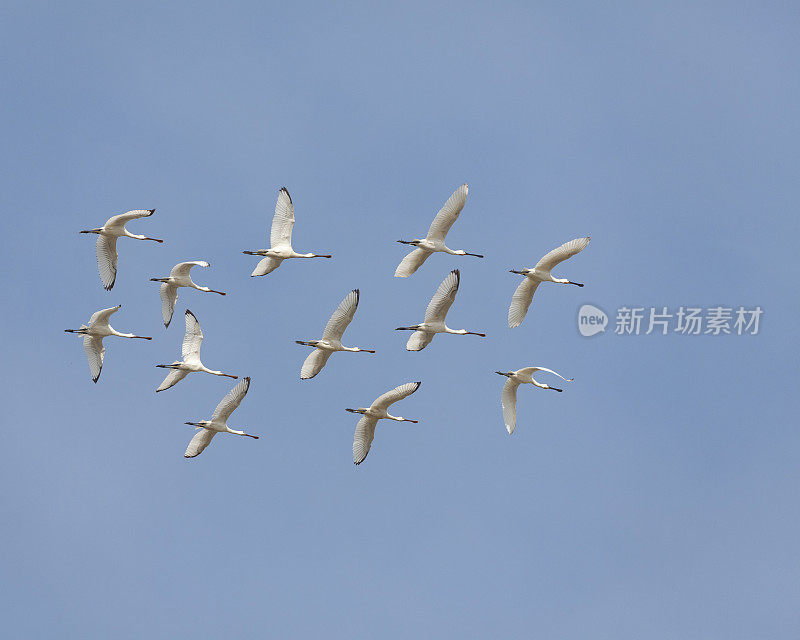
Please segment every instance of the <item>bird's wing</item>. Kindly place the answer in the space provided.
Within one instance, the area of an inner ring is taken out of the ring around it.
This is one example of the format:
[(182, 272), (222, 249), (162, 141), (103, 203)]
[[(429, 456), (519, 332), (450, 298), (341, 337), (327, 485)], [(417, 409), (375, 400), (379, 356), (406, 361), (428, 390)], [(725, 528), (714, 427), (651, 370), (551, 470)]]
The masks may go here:
[(424, 249), (416, 248), (408, 254), (405, 257), (398, 266), (395, 272), (395, 277), (407, 277), (415, 273), (418, 269), (432, 253)]
[(363, 416), (357, 424), (354, 435), (353, 446), (353, 459), (355, 464), (358, 465), (362, 463), (369, 452), (374, 437), (375, 427), (377, 423), (377, 419), (369, 416)]
[(96, 252), (98, 268), (102, 284), (107, 291), (114, 287), (117, 271), (117, 262), (118, 256), (116, 246), (117, 237), (99, 234), (96, 244)]
[(185, 320), (186, 330), (182, 345), (182, 359), (185, 360), (189, 357), (193, 356), (199, 358), (199, 353), (203, 338), (203, 334), (198, 321), (191, 311), (187, 309), (185, 313)]
[(93, 313), (88, 322), (89, 326), (94, 326), (97, 324), (107, 324), (111, 315), (117, 312), (122, 305), (117, 305), (117, 306), (97, 311)]
[(386, 410), (394, 403), (407, 397), (415, 392), (421, 384), (421, 382), (410, 382), (399, 386), (379, 396), (372, 404), (370, 408), (381, 411)]
[(171, 284), (165, 283), (160, 284), (160, 294), (162, 302), (162, 314), (165, 327), (168, 327), (171, 321), (174, 312), (174, 308), (177, 300), (177, 287)]
[(105, 351), (102, 338), (86, 335), (84, 338), (84, 347), (88, 360), (91, 375), (93, 382), (97, 383), (102, 369)]
[(267, 275), (279, 267), (283, 259), (271, 257), (264, 257), (256, 266), (254, 270), (251, 274), (251, 277)]
[(351, 322), (358, 306), (360, 293), (357, 288), (348, 294), (340, 303), (330, 318), (323, 332), (323, 340), (327, 340), (332, 339), (341, 340), (344, 332)]
[(420, 351), (430, 344), (435, 335), (434, 333), (422, 331), (414, 331), (408, 339), (406, 349), (409, 351)]
[(442, 282), (433, 296), (426, 310), (425, 317), (425, 322), (443, 322), (451, 306), (455, 299), (460, 283), (460, 271), (457, 269), (450, 272)]
[(303, 380), (315, 377), (322, 369), (325, 365), (332, 352), (316, 348), (312, 351), (305, 360), (302, 366), (300, 377)]
[(248, 390), (250, 383), (250, 377), (245, 377), (223, 398), (215, 409), (212, 417), (212, 421), (217, 421), (226, 422), (234, 410), (238, 407)]
[(549, 252), (537, 263), (536, 268), (549, 271), (559, 263), (575, 255), (584, 249), (590, 243), (590, 237), (577, 238), (563, 244), (559, 247)]
[(167, 375), (155, 392), (159, 392), (170, 388), (186, 377), (189, 372), (185, 370), (177, 369), (172, 369)]
[(284, 247), (291, 247), (292, 234), (293, 226), (295, 221), (293, 204), (287, 188), (281, 188), (278, 195), (273, 219), (271, 228), (270, 243), (271, 248)]
[(192, 458), (198, 456), (210, 443), (217, 432), (211, 429), (199, 428), (197, 432), (190, 442), (184, 455), (187, 458)]
[(540, 282), (526, 276), (514, 292), (508, 313), (508, 327), (513, 328), (519, 326), (524, 319), (531, 304), (533, 296)]
[(502, 390), (501, 399), (501, 403), (503, 411), (503, 417), (508, 433), (512, 434), (516, 425), (516, 418), (517, 390), (520, 384), (509, 378), (507, 378)]
[(556, 372), (550, 369), (542, 367), (527, 367), (520, 369), (517, 373), (525, 375), (526, 374), (532, 374), (538, 371), (548, 372), (555, 375), (560, 378), (566, 381), (571, 382), (575, 380), (572, 378), (568, 379)]
[(468, 191), (468, 184), (462, 184), (450, 197), (442, 208), (437, 214), (430, 227), (427, 236), (427, 240), (437, 240), (444, 241), (446, 235), (458, 217), (466, 202)]
[(172, 268), (170, 275), (172, 277), (180, 278), (189, 276), (191, 268), (195, 266), (208, 267), (210, 266), (208, 262), (202, 261), (188, 261), (179, 263)]
[(123, 226), (128, 222), (134, 219), (152, 216), (155, 210), (132, 210), (125, 213), (114, 216), (108, 219), (104, 226), (107, 227)]

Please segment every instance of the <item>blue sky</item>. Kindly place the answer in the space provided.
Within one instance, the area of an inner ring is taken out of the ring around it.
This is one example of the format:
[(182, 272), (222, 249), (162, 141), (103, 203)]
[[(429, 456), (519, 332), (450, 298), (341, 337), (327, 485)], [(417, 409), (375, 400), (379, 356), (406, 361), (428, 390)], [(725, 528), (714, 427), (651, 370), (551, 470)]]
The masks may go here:
[[(796, 638), (800, 623), (796, 318), (798, 162), (798, 7), (792, 3), (417, 3), (369, 4), (8, 3), (0, 9), (3, 85), (2, 228), (5, 281), (5, 438), (1, 449), (3, 625), (10, 637), (114, 638), (235, 637), (505, 637), (701, 639)], [(195, 281), (229, 293), (225, 298), (181, 289), (176, 314), (189, 307), (203, 324), (205, 365), (252, 377), (250, 392), (230, 422), (262, 438), (220, 437), (195, 461), (181, 457), (192, 432), (183, 422), (207, 418), (232, 381), (198, 374), (155, 396), (163, 372), (152, 365), (176, 358), (184, 327), (161, 325), (157, 285), (148, 281), (183, 260), (209, 260)], [(579, 336), (575, 313), (586, 302), (612, 313), (620, 306), (762, 306), (764, 314), (758, 336)], [(435, 255), (407, 281), (391, 277), (406, 249), (394, 240), (421, 236), (450, 192), (466, 180), (470, 200), (449, 237), (452, 246), (486, 254), (486, 260)], [(587, 287), (541, 286), (525, 324), (510, 331), (504, 321), (519, 269), (566, 240), (585, 235), (593, 242), (559, 271)], [(263, 247), (278, 188), (286, 185), (295, 199), (295, 249), (335, 254), (331, 261), (290, 261), (266, 278), (248, 278), (256, 260), (240, 252)], [(338, 301), (357, 286), (362, 300), (346, 340), (378, 354), (336, 354), (316, 380), (298, 380), (306, 350), (293, 340), (317, 338)], [(129, 229), (167, 239), (164, 245), (121, 240), (118, 283), (105, 293), (96, 272), (93, 237), (77, 235), (121, 211), (156, 207), (156, 215)], [(461, 268), (461, 290), (447, 320), (489, 337), (440, 336), (423, 353), (407, 353), (398, 326), (419, 321), (438, 282), (454, 267)], [(421, 423), (381, 423), (367, 462), (354, 468), (350, 452), (356, 417), (343, 411), (411, 379), (424, 384), (397, 412)], [(92, 385), (80, 340), (61, 331), (84, 323), (93, 311), (120, 303), (116, 329), (154, 336), (152, 343), (109, 339), (101, 382)], [(521, 388), (517, 431), (509, 438), (499, 412), (500, 370), (545, 365), (577, 380), (559, 394)]]

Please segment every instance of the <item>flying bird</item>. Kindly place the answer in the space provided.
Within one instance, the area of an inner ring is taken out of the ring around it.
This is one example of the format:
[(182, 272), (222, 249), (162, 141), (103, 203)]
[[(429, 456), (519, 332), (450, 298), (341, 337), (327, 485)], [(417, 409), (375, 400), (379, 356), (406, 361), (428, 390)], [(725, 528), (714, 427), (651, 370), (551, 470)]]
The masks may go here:
[(110, 290), (114, 285), (116, 277), (118, 256), (116, 246), (117, 238), (122, 236), (142, 240), (151, 240), (162, 244), (164, 240), (130, 233), (125, 227), (126, 223), (134, 219), (152, 216), (156, 209), (151, 210), (134, 210), (109, 218), (101, 228), (80, 231), (80, 233), (93, 233), (98, 235), (96, 246), (96, 251), (99, 274), (103, 285), (106, 290)]
[(151, 337), (140, 336), (128, 333), (121, 333), (112, 328), (109, 323), (110, 316), (120, 310), (121, 304), (117, 306), (97, 311), (91, 316), (87, 325), (83, 325), (78, 329), (66, 329), (65, 332), (76, 333), (84, 337), (84, 348), (88, 359), (91, 377), (93, 382), (97, 383), (102, 369), (105, 352), (103, 341), (104, 337), (111, 336), (151, 340)]
[(270, 248), (266, 250), (248, 251), (242, 253), (249, 255), (265, 256), (251, 273), (251, 277), (267, 275), (279, 267), (283, 260), (291, 258), (329, 258), (333, 256), (311, 253), (301, 254), (294, 251), (291, 245), (292, 239), (292, 232), (295, 220), (293, 203), (286, 187), (280, 189), (277, 200), (270, 235)]
[(417, 247), (401, 261), (395, 272), (395, 277), (407, 277), (413, 274), (433, 252), (443, 252), (453, 255), (461, 256), (466, 255), (483, 258), (483, 255), (467, 252), (463, 250), (453, 250), (447, 247), (445, 243), (446, 236), (452, 226), (458, 218), (466, 202), (468, 191), (468, 184), (462, 184), (450, 197), (434, 219), (425, 238), (408, 241), (399, 239), (397, 242)]
[(250, 377), (245, 377), (221, 400), (214, 411), (211, 420), (202, 420), (196, 423), (187, 421), (185, 424), (197, 427), (197, 431), (187, 447), (184, 457), (191, 458), (198, 456), (209, 444), (217, 432), (225, 432), (257, 439), (260, 437), (237, 430), (230, 429), (227, 425), (227, 421), (232, 413), (239, 405), (249, 389)]
[(437, 333), (445, 333), (461, 335), (475, 335), (483, 337), (487, 334), (468, 331), (464, 329), (452, 329), (446, 326), (445, 322), (446, 316), (455, 299), (460, 284), (460, 273), (458, 269), (450, 272), (440, 285), (431, 300), (426, 310), (424, 323), (404, 327), (399, 327), (395, 330), (410, 330), (414, 331), (407, 342), (406, 349), (410, 351), (420, 351), (426, 347)]
[(313, 378), (322, 370), (331, 354), (337, 351), (362, 352), (375, 353), (374, 350), (355, 347), (346, 347), (342, 345), (341, 340), (344, 332), (353, 319), (359, 302), (359, 290), (354, 288), (340, 303), (330, 318), (324, 330), (322, 340), (296, 341), (300, 345), (315, 347), (303, 363), (300, 376), (303, 380)]
[(200, 286), (193, 282), (190, 273), (193, 266), (210, 267), (209, 263), (204, 261), (189, 261), (179, 263), (173, 267), (169, 276), (165, 278), (151, 278), (150, 281), (160, 282), (160, 294), (162, 302), (162, 314), (165, 327), (169, 326), (174, 312), (174, 308), (177, 300), (177, 288), (182, 287), (193, 288), (205, 292), (212, 292), (225, 296), (224, 292), (214, 290), (204, 286)]
[(361, 464), (369, 452), (378, 420), (386, 419), (416, 423), (419, 421), (390, 415), (387, 411), (390, 406), (414, 393), (422, 383), (418, 381), (401, 385), (381, 395), (373, 402), (369, 408), (346, 409), (346, 411), (364, 415), (357, 424), (354, 435), (353, 448), (353, 458), (356, 465)]
[(543, 367), (537, 367), (533, 366), (520, 369), (516, 371), (502, 372), (498, 371), (494, 372), (507, 377), (502, 390), (501, 399), (504, 420), (508, 433), (512, 434), (516, 425), (516, 417), (517, 389), (520, 384), (528, 383), (543, 389), (550, 389), (558, 392), (562, 392), (562, 390), (537, 381), (533, 379), (532, 374), (538, 371), (544, 371), (555, 375), (568, 382), (572, 382), (573, 378), (567, 379), (554, 371)]
[(566, 284), (570, 284), (580, 287), (585, 285), (565, 279), (552, 277), (551, 269), (560, 263), (582, 251), (590, 243), (590, 237), (585, 237), (572, 240), (549, 252), (538, 262), (534, 268), (525, 268), (521, 270), (513, 270), (509, 272), (526, 276), (522, 283), (518, 286), (513, 295), (508, 314), (508, 324), (510, 328), (518, 327), (525, 317), (530, 306), (535, 292), (540, 283), (545, 281)]
[(185, 313), (186, 330), (182, 345), (182, 361), (177, 361), (170, 364), (155, 365), (159, 368), (166, 368), (171, 370), (155, 392), (159, 392), (170, 388), (176, 384), (192, 372), (205, 372), (215, 375), (237, 379), (238, 376), (209, 369), (201, 362), (199, 354), (203, 338), (203, 334), (200, 325), (193, 313), (187, 309)]

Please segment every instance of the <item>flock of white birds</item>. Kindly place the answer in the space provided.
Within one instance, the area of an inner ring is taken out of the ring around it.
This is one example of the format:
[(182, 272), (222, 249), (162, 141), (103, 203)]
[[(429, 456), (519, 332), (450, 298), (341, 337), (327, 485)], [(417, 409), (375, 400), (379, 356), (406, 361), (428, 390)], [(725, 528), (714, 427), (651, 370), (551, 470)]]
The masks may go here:
[[(446, 236), (467, 202), (468, 186), (464, 183), (450, 197), (435, 217), (425, 238), (398, 242), (415, 247), (397, 266), (395, 277), (410, 277), (433, 253), (441, 252), (456, 256), (484, 257), (479, 254), (450, 249), (445, 242)], [(553, 277), (551, 270), (558, 264), (580, 252), (588, 245), (590, 237), (572, 240), (547, 253), (534, 267), (510, 271), (525, 277), (512, 296), (508, 314), (509, 328), (518, 327), (525, 318), (536, 290), (541, 281), (584, 286), (566, 279)], [(343, 346), (341, 340), (358, 307), (360, 290), (354, 289), (343, 299), (330, 318), (320, 339), (296, 342), (313, 348), (301, 367), (301, 380), (311, 379), (321, 371), (332, 354), (337, 351), (376, 353), (371, 349)], [(279, 192), (271, 228), (269, 249), (242, 252), (261, 257), (251, 276), (266, 276), (290, 258), (332, 258), (329, 254), (297, 253), (292, 247), (292, 233), (295, 220), (293, 203), (286, 187)], [(456, 268), (445, 277), (428, 304), (423, 322), (396, 329), (413, 331), (405, 347), (410, 351), (420, 351), (429, 345), (437, 333), (486, 337), (484, 333), (451, 328), (446, 325), (446, 316), (455, 299), (460, 283), (460, 271)], [(154, 210), (132, 210), (110, 218), (102, 227), (79, 232), (97, 234), (96, 252), (100, 278), (106, 291), (114, 287), (117, 270), (117, 238), (125, 237), (162, 243), (160, 239), (130, 233), (125, 227), (129, 221), (154, 215)], [(368, 407), (345, 410), (362, 415), (356, 427), (353, 443), (353, 461), (357, 465), (363, 462), (369, 452), (379, 419), (413, 422), (419, 421), (388, 414), (389, 406), (415, 393), (422, 382), (408, 382), (382, 394)], [(221, 400), (209, 420), (185, 423), (197, 429), (184, 454), (187, 459), (199, 455), (219, 431), (259, 439), (254, 435), (232, 429), (227, 424), (229, 417), (242, 401), (249, 388), (251, 378), (245, 377)], [(170, 370), (156, 392), (169, 389), (195, 371), (237, 379), (238, 376), (207, 368), (199, 358), (203, 335), (198, 319), (187, 309), (185, 313), (185, 332), (181, 352), (182, 360), (155, 366)], [(109, 336), (148, 340), (152, 338), (117, 331), (110, 326), (110, 317), (120, 309), (120, 305), (95, 312), (86, 325), (65, 331), (82, 335), (92, 380), (96, 383), (100, 377), (105, 353), (103, 339)], [(167, 277), (150, 279), (159, 283), (164, 325), (169, 328), (176, 304), (178, 288), (184, 287), (222, 295), (226, 293), (193, 283), (190, 272), (194, 266), (210, 267), (204, 260), (178, 263)], [(530, 366), (515, 371), (495, 372), (506, 377), (501, 396), (503, 417), (508, 434), (513, 433), (516, 425), (517, 390), (520, 384), (530, 384), (543, 389), (562, 390), (534, 380), (533, 374), (542, 371), (572, 382), (549, 368)]]

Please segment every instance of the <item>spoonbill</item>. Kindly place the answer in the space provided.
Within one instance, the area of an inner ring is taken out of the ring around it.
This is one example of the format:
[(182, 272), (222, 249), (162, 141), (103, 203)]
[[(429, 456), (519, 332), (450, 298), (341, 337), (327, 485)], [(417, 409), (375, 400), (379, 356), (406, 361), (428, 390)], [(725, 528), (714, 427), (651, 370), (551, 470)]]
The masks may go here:
[(197, 266), (206, 268), (210, 266), (209, 262), (201, 261), (190, 261), (179, 263), (173, 267), (169, 276), (165, 278), (150, 278), (151, 281), (163, 283), (160, 286), (160, 294), (162, 301), (162, 314), (165, 327), (169, 326), (174, 312), (174, 308), (177, 300), (177, 288), (182, 287), (193, 288), (205, 292), (212, 292), (225, 296), (224, 292), (214, 290), (204, 286), (200, 286), (192, 281), (190, 273), (192, 267)]
[(518, 327), (525, 317), (531, 304), (534, 293), (541, 282), (551, 282), (574, 285), (580, 287), (585, 285), (565, 279), (552, 277), (551, 269), (560, 263), (582, 251), (590, 242), (591, 237), (585, 237), (572, 240), (551, 251), (541, 258), (534, 268), (524, 268), (520, 270), (509, 270), (513, 273), (526, 276), (522, 283), (518, 286), (513, 295), (508, 314), (508, 324), (510, 328)]
[(155, 392), (159, 392), (168, 389), (176, 384), (192, 372), (205, 372), (215, 375), (237, 379), (238, 376), (224, 373), (206, 368), (201, 361), (199, 354), (203, 338), (203, 334), (200, 325), (193, 313), (188, 308), (185, 312), (186, 330), (182, 345), (182, 361), (177, 361), (170, 364), (155, 365), (159, 368), (172, 369)]
[(279, 267), (283, 260), (291, 258), (331, 258), (331, 255), (316, 254), (312, 253), (301, 254), (294, 251), (291, 245), (293, 228), (295, 220), (293, 204), (288, 190), (284, 186), (279, 192), (271, 228), (270, 241), (270, 248), (266, 250), (244, 251), (243, 253), (249, 255), (265, 256), (256, 266), (250, 277), (267, 275)]
[(97, 311), (92, 314), (87, 325), (83, 325), (78, 329), (66, 329), (65, 332), (80, 334), (84, 337), (84, 347), (88, 360), (92, 381), (97, 383), (102, 369), (105, 352), (105, 348), (103, 344), (103, 338), (110, 336), (151, 340), (151, 337), (140, 336), (128, 333), (121, 333), (112, 328), (109, 323), (110, 316), (120, 310), (121, 304), (117, 306)]
[(453, 250), (447, 247), (445, 243), (446, 236), (452, 226), (457, 219), (466, 202), (468, 191), (468, 184), (462, 184), (450, 197), (434, 219), (425, 238), (408, 241), (404, 240), (397, 240), (401, 243), (417, 247), (407, 255), (398, 266), (395, 272), (395, 277), (407, 277), (413, 274), (433, 252), (443, 252), (453, 255), (463, 256), (467, 255), (481, 258), (485, 256), (474, 253), (469, 253), (463, 250)]
[(557, 376), (568, 382), (573, 382), (572, 378), (568, 379), (548, 368), (532, 366), (534, 367), (527, 367), (514, 371), (503, 372), (497, 371), (495, 373), (507, 377), (502, 390), (501, 399), (504, 420), (508, 433), (512, 434), (516, 425), (516, 416), (517, 390), (520, 384), (528, 383), (540, 388), (553, 390), (561, 393), (563, 390), (537, 381), (533, 379), (532, 374), (538, 371), (548, 372)]
[(346, 347), (342, 345), (341, 340), (344, 332), (351, 322), (358, 306), (360, 293), (358, 289), (354, 289), (342, 300), (330, 318), (324, 330), (322, 340), (300, 341), (295, 342), (301, 345), (315, 347), (303, 363), (301, 370), (301, 380), (313, 378), (322, 370), (331, 354), (337, 351), (362, 352), (375, 353), (374, 350), (355, 347)]
[(369, 408), (346, 409), (346, 411), (364, 415), (357, 424), (354, 435), (353, 448), (353, 458), (356, 465), (361, 464), (368, 454), (374, 435), (376, 425), (379, 419), (388, 419), (396, 421), (418, 423), (418, 421), (388, 414), (387, 410), (390, 406), (414, 393), (422, 383), (418, 381), (403, 384), (381, 395), (373, 402)]
[(116, 277), (118, 256), (116, 246), (117, 238), (122, 236), (137, 239), (154, 241), (162, 244), (164, 240), (130, 233), (125, 227), (126, 223), (134, 219), (152, 216), (156, 209), (150, 210), (134, 210), (109, 218), (101, 228), (83, 230), (79, 232), (83, 234), (90, 233), (98, 234), (96, 246), (96, 251), (99, 274), (103, 285), (106, 290), (110, 290), (114, 285)]
[(483, 337), (487, 334), (468, 331), (464, 329), (452, 329), (446, 326), (445, 322), (446, 316), (455, 299), (460, 283), (460, 273), (457, 269), (450, 272), (440, 285), (430, 301), (425, 314), (425, 319), (423, 323), (406, 327), (399, 327), (395, 330), (410, 330), (414, 331), (407, 342), (406, 349), (410, 351), (420, 351), (426, 347), (437, 333), (445, 333), (461, 335), (475, 335)]
[(202, 420), (198, 422), (186, 422), (187, 425), (195, 426), (198, 430), (190, 442), (183, 457), (190, 458), (198, 456), (209, 444), (218, 431), (259, 439), (259, 436), (249, 434), (242, 431), (230, 429), (227, 425), (227, 421), (232, 413), (239, 405), (249, 389), (250, 377), (244, 377), (220, 402), (214, 411), (211, 420)]

